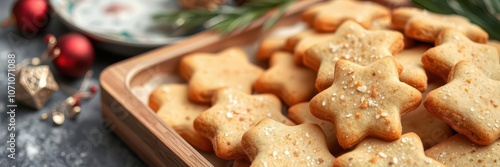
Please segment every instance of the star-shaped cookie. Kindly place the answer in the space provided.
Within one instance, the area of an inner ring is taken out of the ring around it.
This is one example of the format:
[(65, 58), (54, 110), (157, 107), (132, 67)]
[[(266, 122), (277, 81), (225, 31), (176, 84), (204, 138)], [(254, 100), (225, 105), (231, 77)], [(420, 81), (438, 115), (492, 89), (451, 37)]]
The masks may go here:
[(180, 63), (180, 73), (185, 79), (189, 81), (189, 92), (188, 96), (190, 100), (203, 103), (209, 103), (214, 92), (219, 88), (228, 87), (237, 89), (250, 94), (252, 86), (255, 81), (264, 71), (260, 68), (250, 63), (245, 53), (239, 48), (229, 48), (217, 54), (205, 53), (194, 53), (183, 58)]
[(301, 66), (294, 63), (293, 57), (290, 53), (284, 52), (275, 52), (272, 56), (270, 63), (271, 67), (260, 76), (254, 85), (255, 90), (261, 93), (271, 93), (276, 95), (282, 99), (286, 104), (290, 106), (298, 103), (307, 101), (315, 95), (316, 91), (314, 85), (316, 77), (316, 73), (312, 70), (306, 67)]
[(489, 40), (487, 44), (496, 48), (498, 52), (499, 60), (500, 58), (500, 42), (495, 40)]
[(288, 126), (276, 121), (269, 119), (264, 119), (251, 129), (244, 134), (242, 138), (242, 147), (252, 162), (252, 166), (323, 166), (327, 167), (332, 165), (335, 157), (328, 152), (324, 134), (317, 124), (304, 124), (293, 126)]
[(299, 64), (303, 64), (303, 58), (306, 53), (307, 50), (317, 44), (320, 43), (327, 41), (333, 37), (334, 37), (334, 33), (312, 33), (312, 34), (301, 39), (297, 44), (294, 50), (294, 58), (296, 63)]
[(470, 60), (478, 67), (489, 77), (493, 79), (500, 80), (500, 61), (498, 53), (494, 47), (486, 44), (476, 43), (472, 41), (460, 32), (452, 29), (444, 30), (436, 41), (436, 47), (430, 49), (423, 54), (422, 59), (423, 64), (426, 69), (446, 80), (451, 69), (455, 64), (462, 60)]
[(440, 166), (445, 166), (445, 165), (433, 159), (425, 156), (421, 140), (415, 133), (407, 133), (402, 135), (400, 139), (390, 142), (380, 140), (372, 138), (364, 140), (352, 151), (342, 155), (335, 160), (333, 166), (337, 167), (346, 166), (433, 166), (431, 167)]
[(261, 42), (259, 46), (256, 54), (256, 58), (259, 60), (267, 60), (271, 57), (273, 53), (277, 51), (284, 50), (285, 42), (286, 42), (286, 38), (278, 37), (268, 37)]
[(200, 115), (204, 111), (210, 107), (206, 105), (198, 104), (194, 103), (188, 100), (187, 93), (187, 85), (183, 84), (170, 84), (160, 86), (154, 90), (149, 97), (149, 105), (165, 123), (173, 128), (178, 134), (195, 147), (200, 149), (204, 151), (212, 151), (212, 145), (210, 141), (196, 132), (193, 126), (194, 119)]
[(288, 125), (292, 125), (294, 124), (281, 113), (282, 109), (282, 105), (280, 101), (276, 96), (269, 94), (249, 95), (233, 88), (224, 88), (216, 91), (212, 100), (213, 106), (196, 118), (194, 122), (194, 128), (200, 133), (211, 140), (214, 149), (217, 156), (226, 160), (242, 158), (246, 157), (240, 146), (241, 138), (244, 132), (256, 125), (259, 121), (265, 118), (270, 118)]
[(404, 83), (400, 82), (398, 78), (399, 72), (394, 57), (385, 57), (367, 66), (361, 66), (346, 60), (340, 60), (336, 63), (335, 70), (335, 78), (331, 87), (321, 92), (312, 99), (310, 103), (311, 113), (318, 118), (332, 122), (335, 126), (339, 143), (344, 148), (350, 148), (358, 143), (366, 137), (371, 136), (390, 141), (398, 139), (401, 135), (402, 131), (401, 122), (401, 115), (417, 108), (421, 101), (421, 93), (416, 89)]
[(313, 123), (319, 125), (325, 134), (326, 140), (328, 147), (328, 148), (333, 155), (337, 155), (341, 154), (344, 150), (338, 143), (335, 131), (335, 129), (334, 125), (330, 122), (323, 120), (317, 118), (311, 114), (309, 107), (309, 102), (303, 102), (305, 103), (301, 103), (291, 106), (288, 111), (288, 117), (293, 121), (299, 124), (308, 123)]
[(387, 30), (367, 30), (355, 22), (347, 21), (342, 24), (332, 38), (324, 42), (315, 45), (307, 50), (304, 56), (304, 64), (313, 69), (318, 71), (316, 83), (316, 88), (319, 90), (323, 90), (329, 87), (332, 83), (334, 76), (335, 69), (334, 67), (336, 62), (341, 59), (345, 59), (361, 65), (367, 65), (383, 57), (390, 56), (402, 50), (403, 48), (403, 35), (399, 32)]
[(308, 49), (316, 44), (321, 42), (326, 41), (332, 37), (333, 37), (334, 33), (333, 32), (329, 32), (321, 33), (323, 32), (318, 32), (312, 29), (307, 29), (309, 30), (306, 30), (291, 36), (286, 40), (286, 42), (285, 46), (286, 50), (294, 53), (295, 61), (295, 63), (299, 64), (303, 64), (303, 57), (307, 49)]
[(284, 48), (287, 51), (293, 52), (294, 51), (297, 44), (304, 38), (317, 33), (314, 29), (308, 29), (304, 30), (288, 37), (286, 40)]
[(399, 77), (401, 81), (406, 83), (414, 87), (423, 93), (427, 89), (427, 85), (428, 79), (426, 72), (421, 61), (423, 53), (427, 51), (431, 46), (422, 45), (422, 46), (413, 47), (413, 48), (406, 49), (395, 55), (396, 60), (403, 66), (403, 70)]
[[(403, 131), (403, 133), (413, 132), (417, 134), (421, 138), (424, 148), (424, 149), (428, 149), (442, 141), (454, 135), (455, 133), (451, 127), (447, 124), (429, 113), (422, 102), (417, 109), (413, 111), (407, 113), (403, 115), (401, 119)], [(424, 98), (427, 94), (427, 93), (445, 84), (443, 80), (439, 80), (439, 82), (434, 82), (430, 83), (427, 91), (422, 94)]]
[(500, 145), (500, 140), (497, 140), (493, 143), (487, 146), (479, 146), (473, 143), (464, 136), (459, 134), (449, 138), (435, 146), (425, 151), (425, 154), (429, 157), (433, 158), (442, 163), (449, 166), (499, 166), (500, 164)]
[(429, 93), (424, 101), (424, 105), (427, 110), (437, 117), (450, 125), (458, 132), (468, 137), (470, 140), (479, 145), (488, 145), (500, 138), (500, 88), (500, 81), (495, 80), (488, 78), (472, 61), (461, 61), (455, 65), (450, 73), (449, 82), (445, 85)]
[(487, 44), (496, 48), (499, 53), (499, 58), (500, 56), (500, 41), (493, 40), (489, 40)]
[(433, 43), (442, 30), (449, 29), (454, 29), (464, 34), (469, 38), (474, 41), (478, 42), (483, 43), (487, 42), (488, 38), (488, 34), (484, 30), (478, 26), (470, 23), (468, 19), (462, 16), (456, 15), (445, 15), (427, 12), (427, 11), (415, 8), (406, 7), (396, 9), (392, 13), (392, 25), (396, 28), (404, 29), (405, 35), (421, 41)]
[(390, 17), (390, 10), (382, 6), (372, 2), (365, 2), (345, 0), (336, 0), (318, 4), (304, 11), (301, 16), (301, 19), (309, 25), (318, 31), (323, 32), (332, 32), (336, 30), (343, 22), (349, 20), (354, 21), (360, 24), (366, 28), (370, 28), (373, 20), (386, 17)]
[[(389, 17), (390, 18), (385, 18), (373, 20), (371, 30), (390, 30), (397, 31), (403, 33), (403, 31), (399, 29), (393, 27), (391, 23), (391, 18)], [(403, 36), (404, 46), (404, 48), (409, 48), (414, 47), (415, 43), (416, 44), (415, 40), (412, 39), (407, 36)]]

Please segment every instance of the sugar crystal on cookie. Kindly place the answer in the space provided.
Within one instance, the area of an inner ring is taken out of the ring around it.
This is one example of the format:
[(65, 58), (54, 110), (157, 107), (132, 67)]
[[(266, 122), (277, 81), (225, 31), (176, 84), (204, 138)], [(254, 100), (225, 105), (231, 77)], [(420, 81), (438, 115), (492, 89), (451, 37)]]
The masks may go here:
[(433, 147), (425, 151), (426, 155), (435, 159), (449, 166), (498, 166), (500, 162), (500, 155), (497, 150), (500, 148), (500, 140), (497, 140), (493, 143), (487, 146), (480, 146), (476, 145), (469, 140), (463, 135), (458, 134), (447, 139)]
[[(421, 98), (421, 93), (414, 88), (398, 80), (398, 71), (394, 58), (390, 57), (386, 57), (364, 67), (345, 60), (339, 60), (336, 65), (335, 78), (331, 87), (321, 92), (311, 100), (310, 106), (312, 114), (321, 119), (334, 123), (337, 131), (337, 137), (341, 146), (348, 148), (352, 147), (367, 136), (372, 136), (388, 140), (396, 140), (401, 134), (400, 115), (417, 108)], [(330, 103), (326, 103), (327, 99), (335, 98), (336, 94), (340, 94), (340, 101)], [(379, 74), (376, 70), (381, 70), (385, 72)]]
[[(465, 35), (458, 31), (450, 29), (451, 30), (444, 30), (439, 36), (435, 47), (428, 50), (424, 53), (421, 60), (425, 68), (437, 75), (446, 80), (448, 79), (449, 72), (455, 64), (462, 60), (467, 60), (471, 61), (487, 76), (493, 79), (500, 80), (500, 63), (499, 54), (493, 46), (474, 42), (467, 38)], [(471, 73), (475, 71), (467, 71)]]
[(302, 20), (318, 31), (325, 32), (332, 32), (338, 29), (336, 28), (347, 20), (356, 22), (362, 25), (363, 27), (368, 28), (372, 27), (373, 20), (383, 18), (390, 16), (390, 10), (378, 4), (371, 2), (348, 1), (344, 0), (340, 0), (338, 1), (331, 1), (318, 4), (304, 11), (301, 16)]
[(194, 119), (198, 116), (205, 110), (210, 106), (194, 103), (188, 100), (188, 86), (185, 84), (168, 84), (166, 85), (162, 85), (155, 89), (151, 94), (149, 98), (149, 106), (154, 110), (155, 110), (160, 119), (173, 128), (176, 132), (193, 146), (200, 149), (204, 151), (212, 151), (212, 146), (209, 140), (205, 138), (196, 132), (193, 126)]
[(215, 151), (216, 155), (224, 159), (236, 159), (246, 157), (240, 147), (241, 136), (246, 131), (253, 127), (263, 118), (270, 118), (286, 124), (294, 124), (281, 113), (281, 103), (277, 97), (270, 94), (250, 95), (232, 88), (218, 89), (213, 100), (213, 106), (205, 111), (194, 120), (194, 128), (202, 135), (211, 140)]
[(445, 166), (434, 159), (425, 156), (420, 138), (415, 133), (408, 133), (403, 135), (400, 139), (391, 142), (370, 138), (364, 140), (352, 151), (342, 155), (335, 160), (333, 166), (366, 166), (364, 165), (373, 166), (390, 166), (394, 165), (399, 166)]
[[(395, 31), (383, 30), (366, 30), (358, 24), (350, 21), (347, 21), (342, 24), (332, 38), (327, 41), (317, 44), (307, 50), (304, 56), (304, 64), (309, 67), (318, 71), (316, 82), (316, 88), (319, 90), (323, 90), (329, 87), (333, 80), (335, 71), (334, 69), (335, 63), (339, 60), (347, 60), (362, 65), (367, 65), (381, 58), (393, 55), (403, 49), (403, 37), (401, 33)], [(375, 50), (370, 50), (370, 48), (375, 48)], [(345, 71), (349, 69), (341, 69)], [(348, 75), (347, 73), (343, 75)]]
[(269, 119), (265, 119), (260, 122), (256, 126), (245, 133), (242, 138), (242, 147), (246, 154), (247, 154), (253, 165), (259, 166), (263, 162), (265, 162), (271, 166), (329, 166), (333, 163), (334, 157), (329, 153), (323, 133), (318, 125), (309, 123), (293, 126), (288, 126)]
[(447, 15), (431, 13), (421, 9), (406, 7), (396, 9), (392, 13), (392, 25), (399, 29), (404, 29), (405, 35), (418, 40), (433, 43), (436, 39), (439, 33), (446, 29), (453, 29), (462, 33), (472, 40), (477, 42), (484, 43), (488, 40), (488, 35), (483, 29), (478, 26), (474, 24), (470, 23), (468, 19), (462, 16), (456, 15)]
[[(496, 88), (500, 86), (500, 81), (494, 80), (489, 78), (476, 67), (475, 63), (468, 61), (461, 61), (450, 71), (449, 83), (429, 93), (425, 99), (424, 104), (427, 110), (440, 119), (452, 126), (458, 132), (466, 136), (475, 143), (481, 145), (487, 145), (497, 140), (500, 136), (500, 129), (494, 127), (496, 120), (500, 119), (500, 109), (497, 105), (500, 93)], [(448, 98), (440, 98), (444, 96)]]
[(180, 67), (180, 73), (185, 79), (189, 81), (189, 98), (196, 102), (205, 103), (209, 103), (214, 92), (218, 89), (225, 87), (234, 88), (247, 93), (251, 93), (252, 85), (257, 79), (263, 71), (261, 68), (249, 62), (246, 54), (241, 48), (233, 47), (222, 51), (216, 54), (206, 53), (194, 53), (186, 56), (181, 60)]
[(296, 64), (293, 57), (290, 53), (284, 52), (275, 52), (271, 58), (270, 65), (271, 67), (262, 74), (257, 80), (254, 85), (255, 90), (261, 93), (271, 93), (276, 95), (282, 99), (287, 105), (293, 105), (302, 102), (308, 101), (314, 95), (316, 91), (314, 87), (316, 73), (312, 70), (308, 68)]

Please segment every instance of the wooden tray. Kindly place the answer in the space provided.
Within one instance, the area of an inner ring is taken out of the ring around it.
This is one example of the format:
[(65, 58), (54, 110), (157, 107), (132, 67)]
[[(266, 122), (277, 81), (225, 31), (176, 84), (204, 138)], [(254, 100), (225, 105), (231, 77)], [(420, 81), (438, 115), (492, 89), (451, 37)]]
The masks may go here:
[[(215, 157), (214, 153), (204, 153), (195, 149), (176, 133), (172, 128), (167, 125), (151, 110), (146, 101), (150, 91), (160, 84), (179, 82), (185, 82), (178, 75), (178, 65), (180, 60), (184, 55), (195, 52), (216, 52), (232, 46), (248, 46), (254, 44), (272, 31), (263, 32), (260, 28), (268, 17), (264, 17), (255, 22), (247, 29), (224, 36), (220, 36), (213, 32), (209, 31), (198, 34), (176, 45), (161, 48), (112, 65), (105, 69), (100, 76), (102, 108), (103, 116), (112, 123), (115, 133), (145, 161), (149, 166), (227, 166), (231, 163)], [(298, 22), (300, 11), (322, 0), (304, 0), (292, 5), (274, 29), (289, 26)]]

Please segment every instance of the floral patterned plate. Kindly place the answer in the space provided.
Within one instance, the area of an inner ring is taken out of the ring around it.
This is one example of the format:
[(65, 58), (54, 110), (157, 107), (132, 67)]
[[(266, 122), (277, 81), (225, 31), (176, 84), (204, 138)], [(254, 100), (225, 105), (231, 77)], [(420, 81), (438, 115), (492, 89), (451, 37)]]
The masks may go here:
[(152, 19), (152, 16), (159, 13), (170, 12), (179, 10), (178, 4), (177, 0), (49, 0), (53, 10), (69, 27), (86, 35), (95, 40), (99, 46), (119, 54), (131, 56), (156, 47), (175, 43), (187, 37), (189, 35), (178, 35), (183, 32), (176, 31), (172, 28), (164, 24), (159, 24)]

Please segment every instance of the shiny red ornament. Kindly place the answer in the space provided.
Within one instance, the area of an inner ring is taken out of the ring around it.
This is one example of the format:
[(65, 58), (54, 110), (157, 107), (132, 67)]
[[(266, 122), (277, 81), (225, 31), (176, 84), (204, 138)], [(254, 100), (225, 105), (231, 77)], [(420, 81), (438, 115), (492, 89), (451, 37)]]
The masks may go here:
[(2, 28), (11, 25), (16, 25), (19, 30), (23, 36), (28, 37), (32, 37), (40, 32), (44, 28), (48, 25), (49, 19), (49, 10), (50, 8), (47, 0), (17, 0), (14, 5), (11, 16), (7, 19), (2, 22)]
[(95, 94), (97, 92), (98, 88), (96, 85), (92, 85), (90, 88), (90, 90), (91, 94)]
[(57, 39), (57, 43), (52, 51), (52, 55), (56, 56), (53, 63), (59, 73), (64, 76), (74, 78), (82, 76), (90, 69), (94, 61), (94, 51), (90, 41), (84, 36), (80, 34), (76, 33), (68, 33)]

